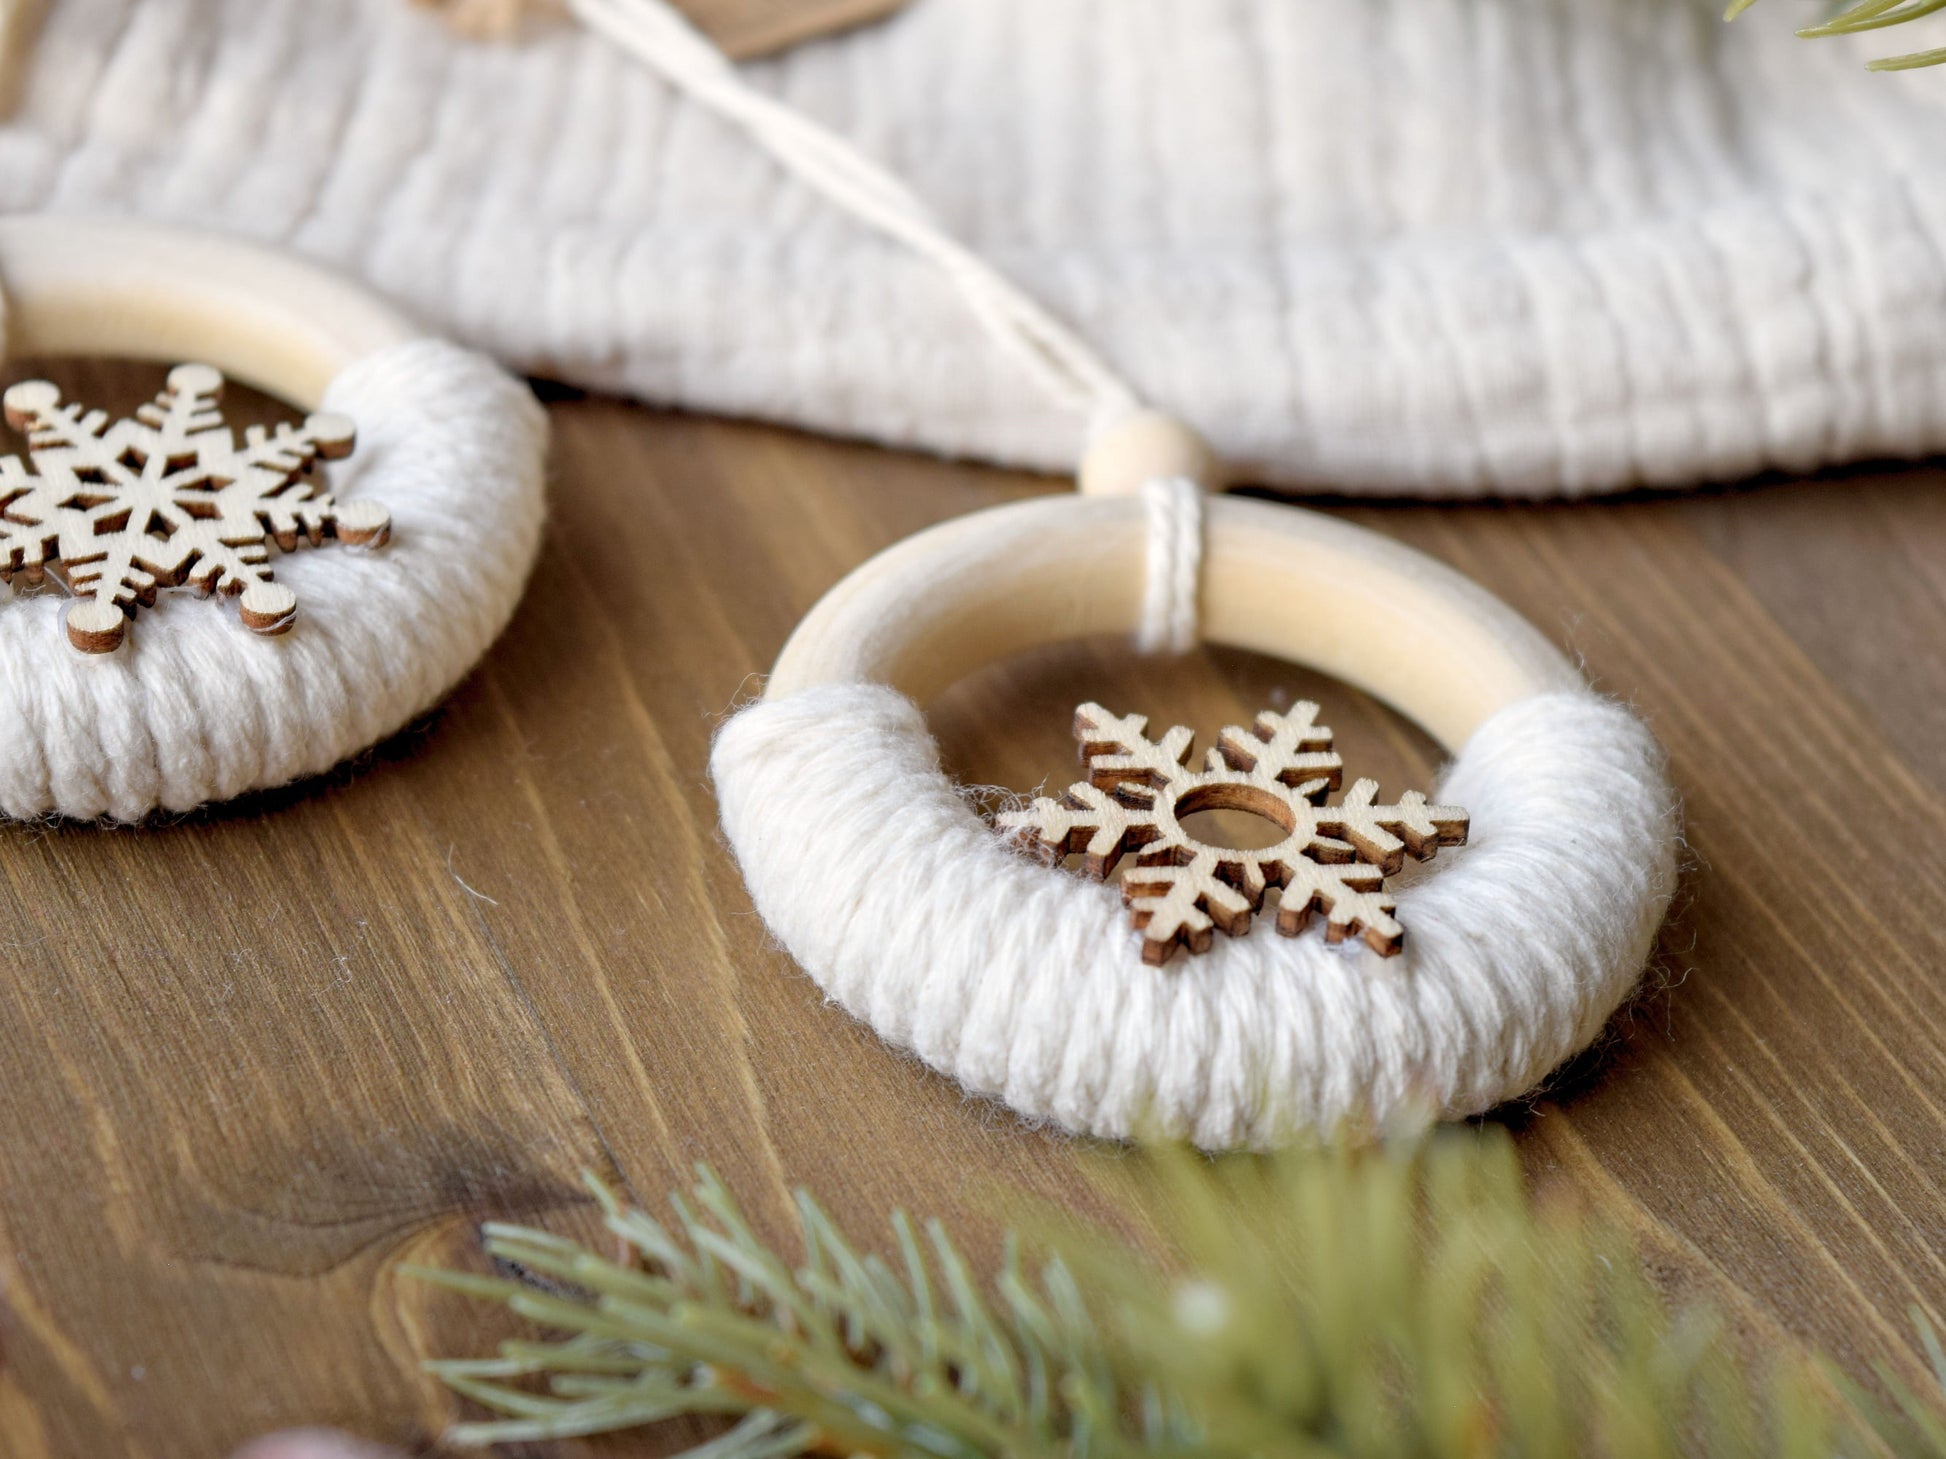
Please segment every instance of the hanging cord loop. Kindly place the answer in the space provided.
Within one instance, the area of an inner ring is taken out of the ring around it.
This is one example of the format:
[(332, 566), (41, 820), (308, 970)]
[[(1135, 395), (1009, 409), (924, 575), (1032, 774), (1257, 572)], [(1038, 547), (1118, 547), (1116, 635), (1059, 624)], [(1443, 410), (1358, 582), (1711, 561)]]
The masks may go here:
[(663, 0), (570, 0), (571, 10), (585, 24), (635, 56), (689, 96), (739, 126), (800, 179), (858, 218), (939, 266), (980, 321), (1023, 362), (1054, 399), (1097, 420), (1136, 409), (1138, 395), (1082, 339), (978, 255), (948, 235), (915, 193), (837, 134), (749, 86), (721, 52)]
[(1148, 548), (1142, 618), (1135, 637), (1139, 652), (1186, 652), (1199, 638), (1199, 604), (1204, 536), (1204, 493), (1221, 487), (1221, 464), (1201, 436), (1175, 418), (1153, 411), (1135, 411), (1096, 430), (1079, 472), (1079, 488), (1085, 495), (1117, 495), (1140, 491), (1146, 504)]
[(1146, 578), (1141, 622), (1135, 639), (1138, 651), (1149, 654), (1186, 652), (1196, 645), (1199, 635), (1199, 598), (1204, 546), (1205, 492), (1199, 483), (1186, 477), (1152, 478), (1141, 487), (1147, 518)]
[(748, 85), (725, 56), (665, 0), (566, 0), (577, 19), (641, 61), (692, 99), (740, 127), (791, 173), (848, 213), (938, 266), (978, 321), (1023, 364), (1053, 399), (1087, 418), (1092, 433), (1079, 482), (1085, 494), (1142, 491), (1150, 502), (1150, 544), (1145, 612), (1136, 640), (1143, 651), (1181, 651), (1196, 641), (1196, 599), (1202, 552), (1200, 491), (1221, 487), (1217, 458), (1200, 436), (1174, 419), (1145, 408), (1136, 390), (1077, 334), (976, 253), (950, 236), (914, 191), (837, 134)]

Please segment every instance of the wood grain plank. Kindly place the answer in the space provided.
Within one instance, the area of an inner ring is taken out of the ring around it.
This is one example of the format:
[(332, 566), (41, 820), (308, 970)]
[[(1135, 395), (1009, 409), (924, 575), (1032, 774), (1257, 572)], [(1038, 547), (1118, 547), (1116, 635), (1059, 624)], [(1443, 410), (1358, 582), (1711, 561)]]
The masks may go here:
[[(1566, 622), (1598, 682), (1626, 686), (1672, 754), (1692, 854), (1684, 904), (1661, 940), (1666, 991), (1654, 1019), (1628, 1022), (1603, 1074), (1549, 1110), (1568, 1114), (1583, 1165), (1592, 1154), (1640, 1207), (1641, 1225), (1673, 1234), (1785, 1327), (1853, 1362), (1911, 1351), (1908, 1303), (1937, 1315), (1946, 1296), (1939, 1253), (1937, 1176), (1946, 1059), (1941, 1048), (1942, 860), (1946, 807), (1871, 721), (1835, 688), (1696, 529), (1709, 504), (1647, 502), (1612, 507), (1556, 532), (1557, 511), (1463, 512), (1404, 534), (1492, 577), (1493, 586), (1540, 621)], [(1871, 553), (1839, 564), (1862, 583), (1885, 566)], [(1539, 1145), (1552, 1151), (1558, 1118), (1534, 1121)], [(1688, 1160), (1672, 1159), (1671, 1140), (1693, 1147)]]
[[(456, 1407), (414, 1370), (423, 1356), (481, 1351), (499, 1331), (489, 1313), (395, 1279), (399, 1258), (466, 1259), (488, 1214), (588, 1230), (575, 1174), (589, 1168), (652, 1201), (706, 1158), (731, 1178), (765, 1231), (786, 1230), (788, 1188), (808, 1181), (840, 1218), (869, 1236), (893, 1205), (948, 1218), (988, 1255), (1007, 1210), (1050, 1201), (1143, 1234), (1154, 1214), (1115, 1153), (1028, 1128), (889, 1051), (823, 999), (761, 929), (719, 836), (705, 770), (710, 736), (818, 594), (869, 553), (928, 523), (1059, 484), (566, 396), (556, 400), (555, 514), (536, 579), (504, 640), (442, 709), (368, 757), (315, 783), (136, 831), (16, 825), (0, 837), (0, 1453), (39, 1459), (210, 1459), (247, 1434), (288, 1423), (331, 1422), (430, 1451)], [(1671, 1290), (1714, 1293), (1759, 1341), (1808, 1337), (1855, 1365), (1885, 1357), (1915, 1374), (1906, 1305), (1946, 1316), (1940, 1234), (1946, 1123), (1946, 805), (1937, 731), (1946, 667), (1936, 648), (1945, 511), (1918, 471), (1582, 507), (1362, 507), (1348, 514), (1436, 553), (1513, 601), (1651, 718), (1687, 800), (1692, 861), (1648, 991), (1546, 1097), (1505, 1113), (1534, 1172), (1633, 1226)], [(1389, 784), (1425, 782), (1438, 752), (1383, 706), (1293, 666), (1229, 650), (1142, 661), (1112, 642), (1052, 648), (981, 672), (931, 708), (947, 765), (965, 781), (1022, 792), (1071, 777), (1073, 703), (1089, 697), (1214, 731), (1258, 707), (1320, 698), (1350, 763)], [(70, 368), (62, 383), (112, 407), (146, 395), (159, 371)], [(666, 1453), (682, 1436), (661, 1434), (627, 1450)]]
[(1770, 483), (1758, 490), (1715, 493), (1697, 500), (1688, 512), (1700, 536), (1745, 584), (1834, 687), (1850, 698), (1935, 790), (1946, 791), (1946, 698), (1927, 669), (1946, 636), (1946, 497), (1946, 473), (1936, 466), (1893, 470), (1865, 468), (1815, 480)]

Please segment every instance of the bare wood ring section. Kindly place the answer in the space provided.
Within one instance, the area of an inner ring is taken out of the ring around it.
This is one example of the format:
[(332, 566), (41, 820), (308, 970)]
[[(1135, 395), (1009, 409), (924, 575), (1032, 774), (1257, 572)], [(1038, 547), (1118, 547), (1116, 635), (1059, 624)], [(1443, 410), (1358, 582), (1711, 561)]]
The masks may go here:
[[(1583, 687), (1579, 674), (1555, 646), (1511, 609), (1454, 570), (1383, 536), (1312, 511), (1218, 495), (1207, 502), (1207, 541), (1200, 616), (1205, 639), (1300, 661), (1378, 696), (1454, 750), (1498, 708), (1533, 694)], [(985, 663), (1044, 644), (1085, 636), (1132, 632), (1140, 617), (1148, 522), (1140, 502), (1127, 496), (1049, 498), (976, 513), (937, 526), (881, 553), (844, 579), (805, 618), (781, 652), (765, 691), (774, 700), (821, 682), (874, 682), (892, 685), (921, 702)]]

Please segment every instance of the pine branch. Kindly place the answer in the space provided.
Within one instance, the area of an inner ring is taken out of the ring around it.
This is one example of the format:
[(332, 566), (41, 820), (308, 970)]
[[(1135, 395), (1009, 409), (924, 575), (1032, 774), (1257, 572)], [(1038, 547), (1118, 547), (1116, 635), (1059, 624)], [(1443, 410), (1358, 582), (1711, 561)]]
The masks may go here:
[[(691, 1458), (747, 1459), (786, 1454), (1110, 1459), (1141, 1455), (1468, 1456), (1778, 1456), (1870, 1452), (1946, 1455), (1946, 1404), (1880, 1375), (1878, 1397), (1804, 1355), (1784, 1354), (1752, 1373), (1708, 1310), (1668, 1311), (1620, 1235), (1571, 1209), (1534, 1207), (1503, 1133), (1465, 1130), (1361, 1154), (1323, 1151), (1213, 1163), (1175, 1152), (1146, 1157), (1171, 1216), (1174, 1250), (1161, 1262), (1108, 1237), (1057, 1238), (1058, 1253), (1031, 1267), (1013, 1240), (992, 1283), (979, 1283), (943, 1229), (893, 1215), (891, 1259), (862, 1252), (807, 1195), (798, 1198), (800, 1261), (795, 1266), (762, 1241), (708, 1170), (665, 1225), (589, 1182), (609, 1228), (636, 1256), (624, 1265), (548, 1233), (492, 1224), (484, 1241), (493, 1257), (550, 1285), (414, 1267), (413, 1275), (505, 1306), (559, 1336), (503, 1343), (496, 1357), (428, 1365), (452, 1388), (500, 1417), (456, 1428), (454, 1442), (476, 1444), (590, 1434), (699, 1414), (739, 1420)], [(1946, 1394), (1946, 1355), (1921, 1318), (1919, 1327)]]
[[(1809, 39), (1856, 34), (1882, 29), (1927, 17), (1946, 9), (1946, 0), (1857, 0), (1820, 24), (1799, 28), (1797, 35)], [(1908, 70), (1946, 63), (1946, 48), (1937, 48), (1875, 59), (1867, 63), (1868, 69), (1879, 71)], [(1725, 13), (1725, 20), (1733, 20), (1755, 4), (1757, 0), (1730, 0)]]
[[(1098, 1351), (1057, 1264), (1032, 1281), (1015, 1264), (1002, 1274), (996, 1310), (940, 1227), (930, 1226), (924, 1244), (903, 1215), (893, 1218), (904, 1273), (874, 1255), (862, 1255), (807, 1196), (798, 1205), (805, 1263), (794, 1270), (754, 1235), (721, 1182), (705, 1169), (690, 1203), (676, 1199), (674, 1229), (641, 1212), (624, 1210), (604, 1187), (589, 1181), (610, 1229), (643, 1258), (648, 1270), (625, 1267), (547, 1233), (491, 1224), (485, 1230), (487, 1252), (516, 1268), (572, 1285), (587, 1297), (563, 1298), (521, 1282), (413, 1267), (410, 1274), (506, 1305), (517, 1314), (566, 1332), (559, 1343), (503, 1345), (498, 1359), (430, 1365), (451, 1387), (506, 1417), (456, 1429), (455, 1443), (486, 1443), (607, 1431), (685, 1413), (744, 1413), (752, 1420), (706, 1451), (715, 1459), (778, 1453), (974, 1456), (1035, 1451), (1019, 1448), (1023, 1437), (1072, 1432), (1084, 1413), (1113, 1411), (1113, 1395), (1091, 1391), (1105, 1379)], [(521, 1387), (515, 1380), (545, 1377), (545, 1393)]]

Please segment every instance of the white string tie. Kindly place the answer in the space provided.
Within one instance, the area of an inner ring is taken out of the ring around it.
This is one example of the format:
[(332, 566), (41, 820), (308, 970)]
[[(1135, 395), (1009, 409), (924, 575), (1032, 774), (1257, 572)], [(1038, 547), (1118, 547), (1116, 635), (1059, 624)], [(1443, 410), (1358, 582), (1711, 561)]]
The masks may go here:
[[(1089, 420), (1093, 444), (1080, 476), (1084, 492), (1126, 490), (1139, 482), (1148, 510), (1147, 578), (1137, 644), (1143, 652), (1184, 652), (1198, 641), (1198, 595), (1203, 552), (1203, 482), (1216, 479), (1216, 462), (1199, 436), (1171, 419), (1144, 408), (1135, 390), (1077, 334), (971, 249), (951, 237), (916, 193), (846, 139), (749, 85), (724, 55), (666, 0), (567, 0), (580, 21), (644, 63), (688, 97), (740, 128), (793, 175), (852, 216), (939, 267), (978, 322), (1023, 364), (1055, 400)], [(1099, 465), (1097, 447), (1118, 436), (1126, 445), (1106, 452), (1107, 466)]]
[(1140, 487), (1147, 515), (1147, 560), (1142, 617), (1136, 640), (1138, 650), (1146, 654), (1187, 652), (1199, 642), (1199, 597), (1204, 544), (1204, 491), (1196, 481), (1186, 477), (1153, 478)]
[(1137, 409), (1138, 394), (1084, 340), (972, 250), (948, 235), (916, 193), (838, 134), (748, 85), (724, 55), (664, 0), (568, 0), (571, 10), (583, 23), (639, 59), (688, 96), (738, 126), (798, 178), (857, 219), (906, 246), (941, 269), (981, 324), (1022, 362), (1054, 399), (1089, 418), (1104, 418)]

